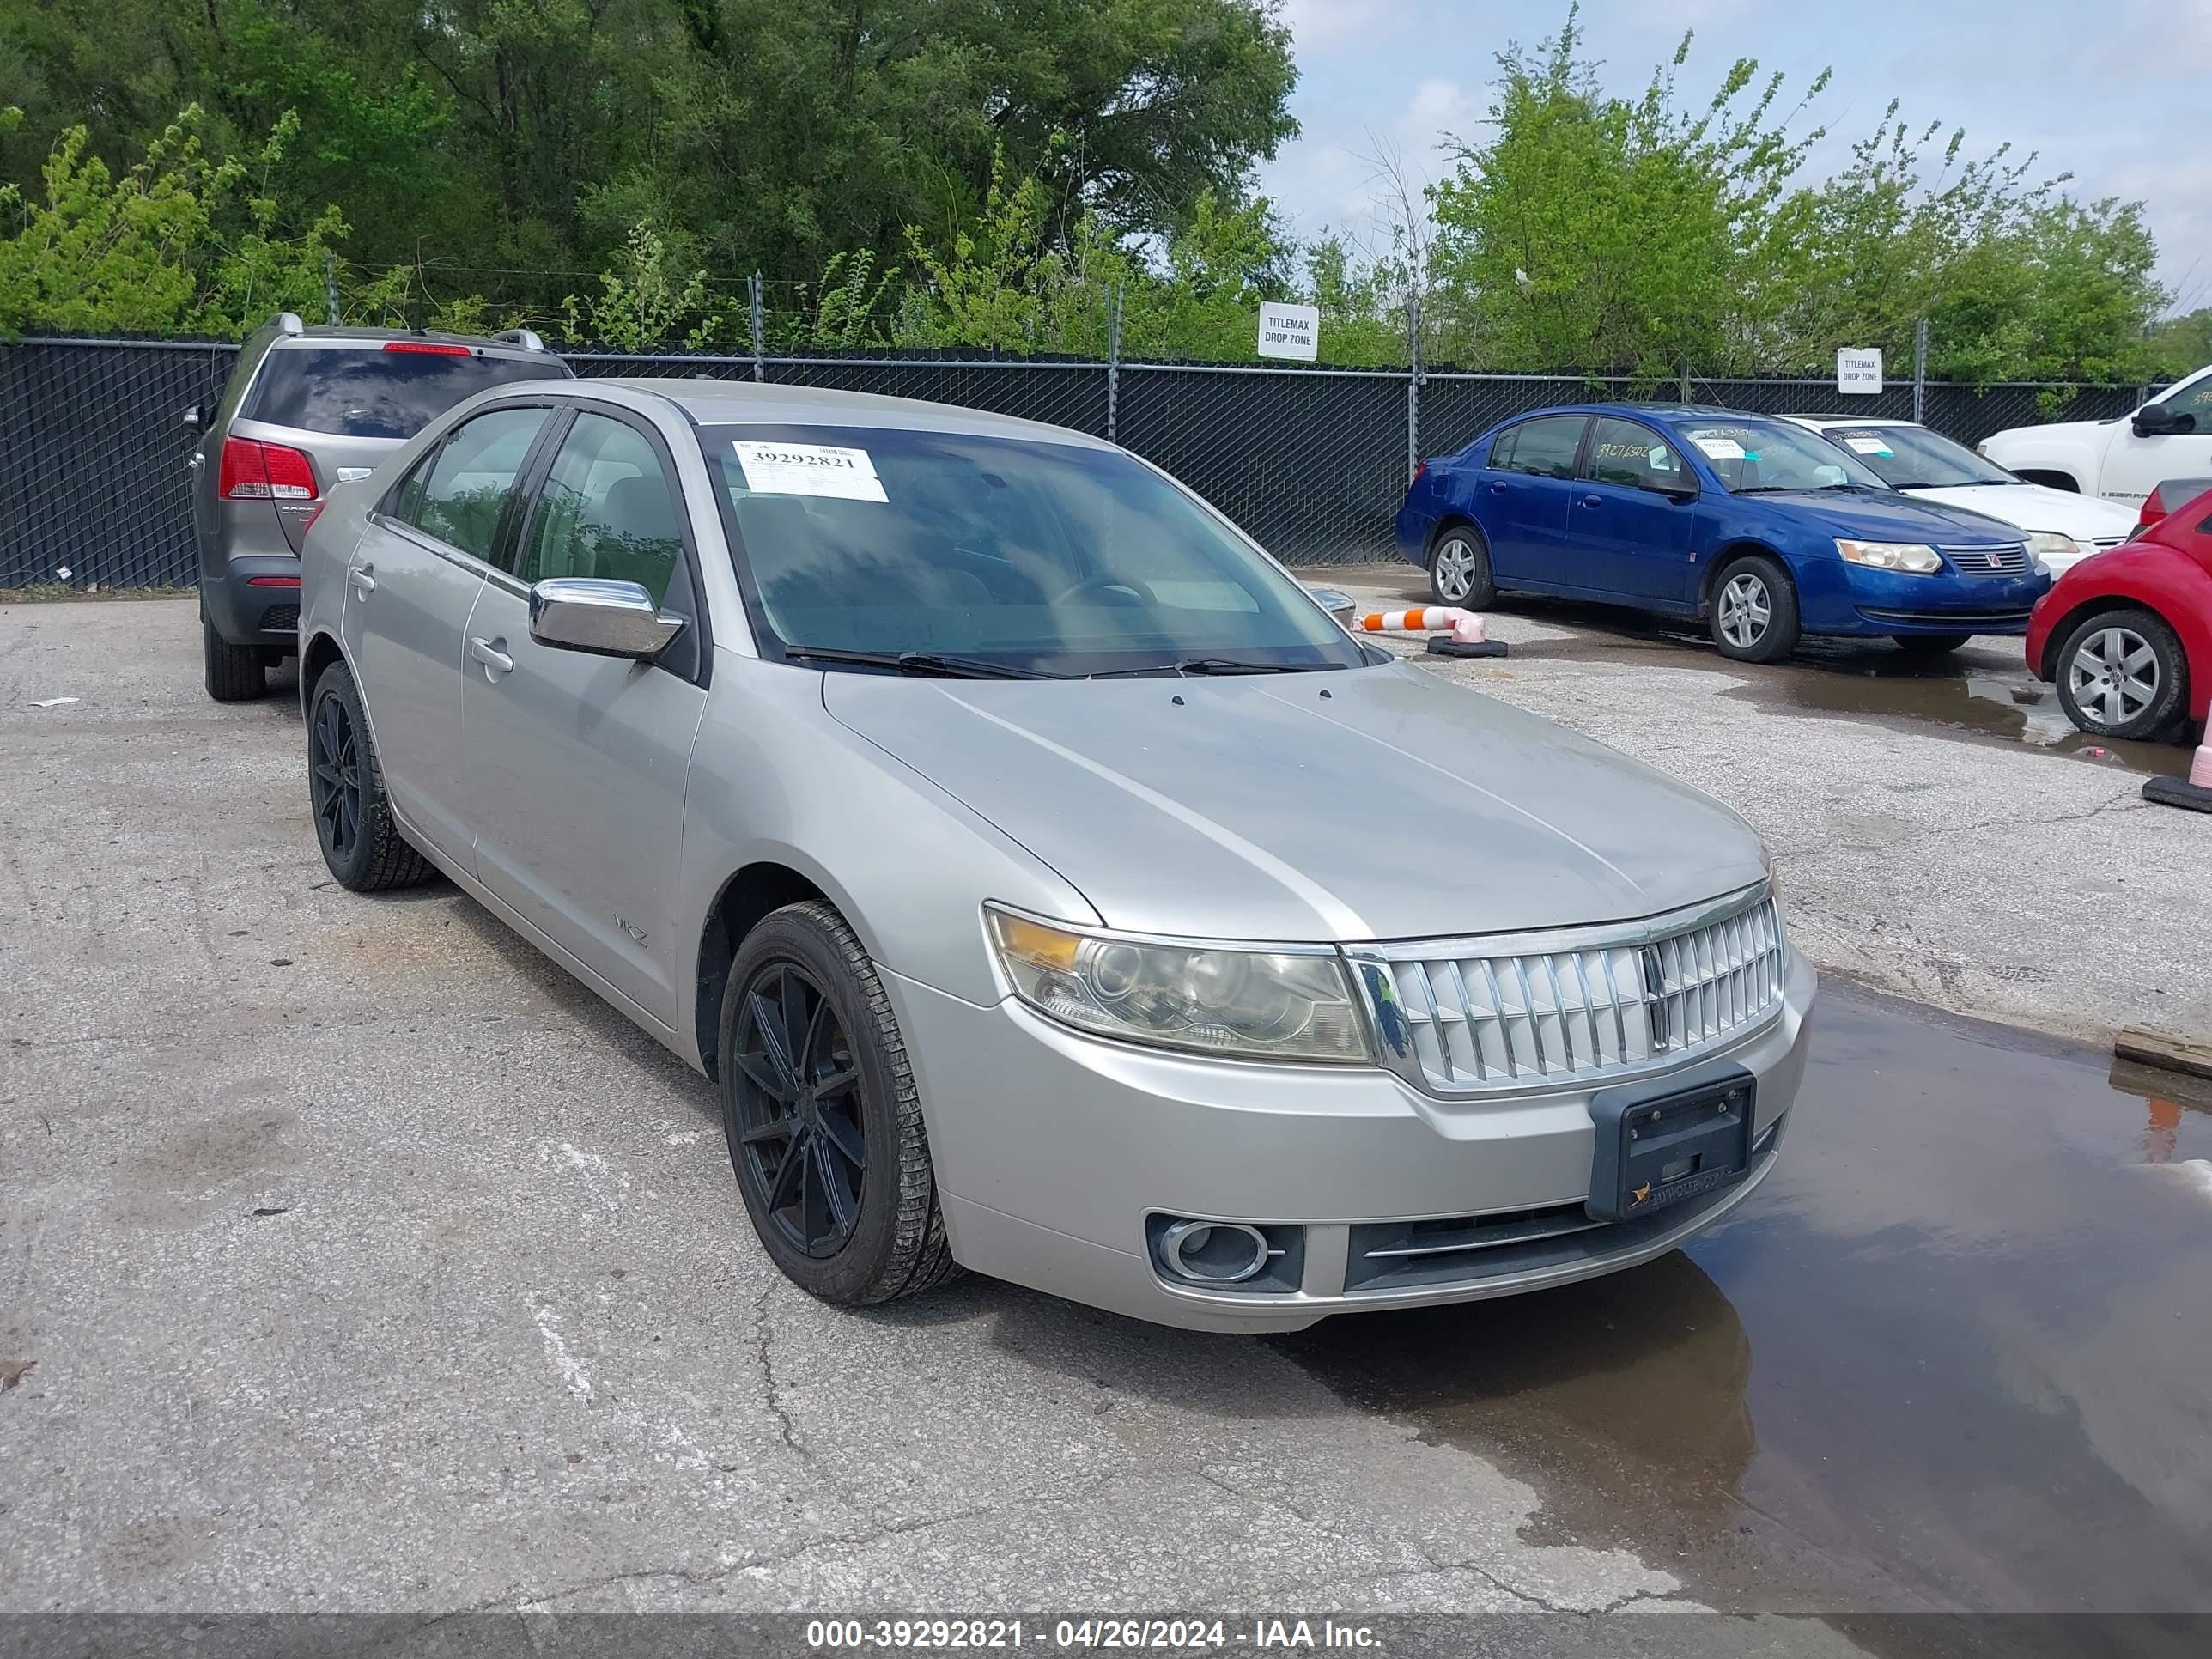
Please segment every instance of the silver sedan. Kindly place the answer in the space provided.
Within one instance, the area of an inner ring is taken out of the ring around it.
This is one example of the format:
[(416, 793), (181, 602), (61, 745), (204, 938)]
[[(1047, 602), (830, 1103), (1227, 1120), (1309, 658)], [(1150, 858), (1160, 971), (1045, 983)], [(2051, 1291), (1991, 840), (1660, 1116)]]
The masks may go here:
[(1330, 1314), (1500, 1296), (1630, 1267), (1673, 1249), (1741, 1203), (1770, 1170), (1802, 1070), (1814, 975), (1787, 943), (1764, 848), (1728, 808), (1609, 749), (1395, 660), (1351, 635), (1236, 526), (1148, 463), (1083, 434), (962, 409), (773, 386), (641, 380), (525, 383), (480, 395), (434, 422), (362, 482), (337, 487), (306, 538), (301, 653), (314, 825), (333, 875), (363, 893), (444, 875), (714, 1083), (738, 1188), (765, 1249), (791, 1279), (827, 1300), (872, 1304), (930, 1287), (965, 1267), (1146, 1319), (1200, 1329), (1292, 1330)]

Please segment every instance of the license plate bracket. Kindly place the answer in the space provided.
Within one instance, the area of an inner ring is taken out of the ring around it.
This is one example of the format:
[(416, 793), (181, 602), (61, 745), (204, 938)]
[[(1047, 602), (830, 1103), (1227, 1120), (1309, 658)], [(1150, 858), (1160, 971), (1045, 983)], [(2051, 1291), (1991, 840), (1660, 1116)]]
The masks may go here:
[(1584, 1208), (1595, 1220), (1636, 1220), (1674, 1205), (1706, 1195), (1741, 1180), (1749, 1172), (1757, 1080), (1748, 1070), (1729, 1062), (1715, 1062), (1655, 1085), (1626, 1085), (1599, 1091), (1589, 1108), (1596, 1133), (1591, 1185)]

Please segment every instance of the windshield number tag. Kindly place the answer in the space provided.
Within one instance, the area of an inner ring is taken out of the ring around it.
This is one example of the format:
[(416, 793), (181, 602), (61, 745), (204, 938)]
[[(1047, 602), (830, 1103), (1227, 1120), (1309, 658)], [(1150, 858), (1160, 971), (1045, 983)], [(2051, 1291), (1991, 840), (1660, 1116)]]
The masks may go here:
[(1845, 440), (1847, 446), (1855, 452), (1863, 454), (1888, 457), (1893, 455), (1893, 451), (1886, 444), (1880, 440), (1863, 437), (1851, 437)]
[(888, 503), (886, 494), (866, 450), (841, 447), (734, 440), (732, 446), (749, 489), (758, 494), (793, 495)]
[(1722, 436), (1704, 436), (1693, 440), (1698, 448), (1711, 459), (1747, 459), (1747, 452), (1735, 438)]

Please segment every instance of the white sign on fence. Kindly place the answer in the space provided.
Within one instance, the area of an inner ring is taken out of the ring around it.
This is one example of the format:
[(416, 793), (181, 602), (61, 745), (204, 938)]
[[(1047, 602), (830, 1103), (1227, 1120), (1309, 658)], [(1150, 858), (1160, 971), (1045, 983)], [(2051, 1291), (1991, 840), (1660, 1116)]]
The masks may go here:
[(1261, 356), (1315, 361), (1317, 356), (1319, 316), (1317, 307), (1263, 301), (1260, 308), (1256, 354)]
[(1838, 350), (1837, 359), (1837, 381), (1838, 392), (1847, 394), (1878, 394), (1883, 391), (1883, 368), (1882, 352), (1878, 349), (1853, 349), (1846, 348)]

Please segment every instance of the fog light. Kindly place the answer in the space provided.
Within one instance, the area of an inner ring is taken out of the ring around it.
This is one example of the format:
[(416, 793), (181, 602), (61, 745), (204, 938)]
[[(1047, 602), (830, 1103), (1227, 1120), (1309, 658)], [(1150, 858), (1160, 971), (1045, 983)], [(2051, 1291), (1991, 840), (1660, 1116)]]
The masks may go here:
[(1232, 1284), (1255, 1277), (1266, 1268), (1271, 1254), (1267, 1240), (1258, 1228), (1240, 1223), (1181, 1220), (1170, 1224), (1161, 1235), (1158, 1248), (1162, 1265), (1173, 1276), (1200, 1283)]

